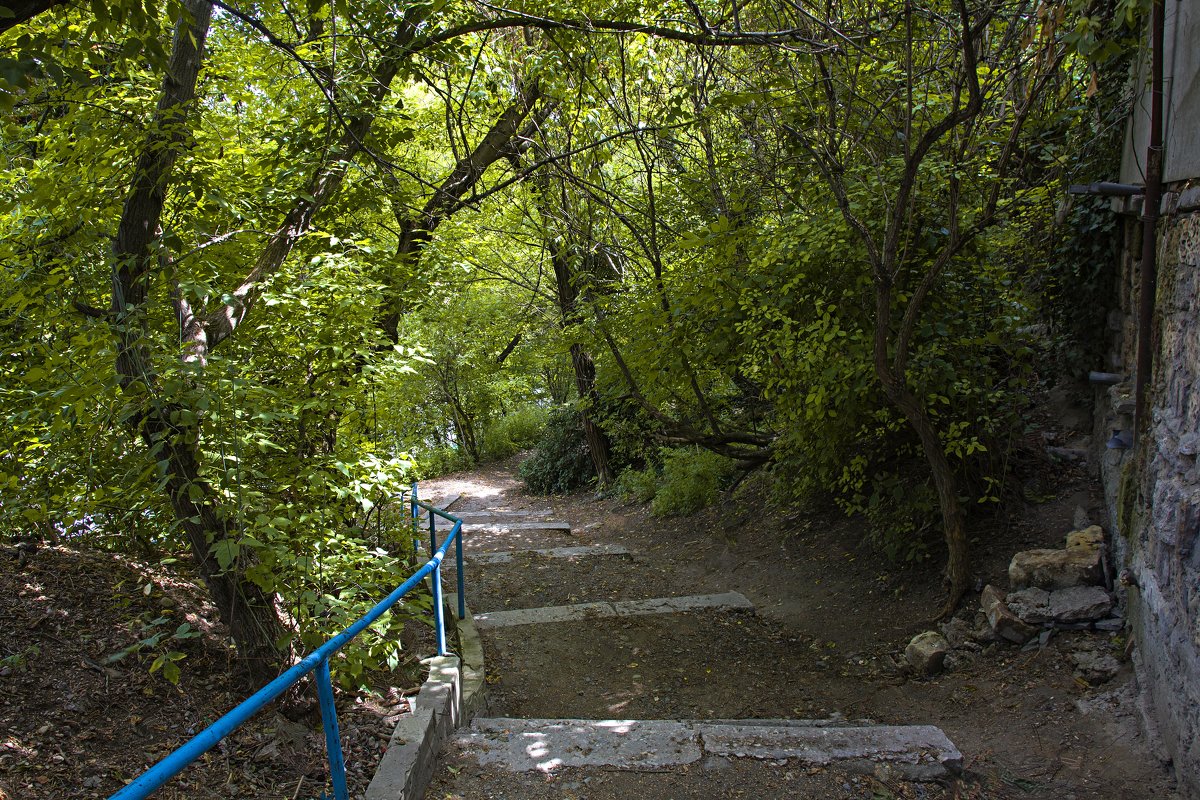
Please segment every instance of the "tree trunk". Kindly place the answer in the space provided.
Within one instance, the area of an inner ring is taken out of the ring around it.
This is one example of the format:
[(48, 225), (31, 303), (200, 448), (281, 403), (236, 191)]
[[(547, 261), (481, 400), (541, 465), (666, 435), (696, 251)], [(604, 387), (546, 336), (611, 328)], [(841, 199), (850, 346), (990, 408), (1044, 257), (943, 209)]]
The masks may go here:
[(146, 442), (150, 458), (163, 465), (171, 506), (187, 537), (196, 564), (223, 621), (229, 629), (251, 682), (260, 684), (276, 676), (283, 661), (275, 644), (284, 630), (269, 596), (248, 580), (239, 562), (222, 571), (213, 554), (213, 546), (224, 540), (237, 541), (236, 531), (229, 531), (212, 488), (200, 476), (198, 421), (201, 415), (181, 402), (166, 402), (145, 343), (151, 339), (147, 330), (147, 303), (151, 281), (159, 260), (152, 247), (159, 230), (171, 170), (182, 147), (212, 13), (212, 3), (189, 0), (178, 22), (155, 121), (138, 160), (113, 245), (111, 324), (117, 343), (115, 367), (123, 392), (138, 409), (127, 419), (132, 431)]
[[(595, 422), (589, 412), (589, 408), (585, 407), (581, 412), (582, 423), (592, 462), (596, 472), (599, 487), (603, 489), (611, 484), (613, 480), (609, 459), (610, 447), (607, 437)], [(590, 406), (599, 400), (595, 388), (595, 367), (593, 359), (580, 344), (574, 343), (570, 348), (578, 393)]]
[[(599, 489), (604, 489), (612, 483), (613, 477), (610, 465), (610, 447), (607, 437), (595, 422), (591, 412), (599, 403), (599, 396), (595, 388), (596, 371), (593, 359), (580, 343), (574, 343), (569, 347), (578, 395), (583, 405), (581, 412), (582, 423), (591, 459), (596, 472)], [(560, 244), (551, 244), (551, 259), (555, 274), (558, 304), (564, 327), (579, 320), (578, 291), (567, 255)]]
[(876, 308), (874, 350), (874, 365), (876, 374), (889, 401), (900, 411), (919, 438), (937, 490), (947, 552), (946, 580), (949, 594), (937, 617), (942, 618), (951, 615), (967, 591), (970, 579), (969, 547), (965, 527), (965, 512), (959, 499), (958, 482), (939, 435), (922, 402), (903, 382), (903, 370), (906, 360), (901, 353), (898, 370), (889, 363), (888, 354), (891, 326), (891, 298), (890, 284), (876, 276)]
[(276, 612), (272, 596), (246, 577), (246, 568), (252, 556), (243, 552), (228, 569), (222, 569), (212, 547), (221, 542), (237, 542), (238, 528), (213, 500), (215, 494), (211, 486), (200, 477), (194, 439), (195, 430), (171, 425), (165, 421), (171, 416), (168, 409), (152, 411), (143, 422), (143, 436), (153, 452), (166, 457), (167, 489), (172, 507), (189, 543), (195, 565), (238, 649), (240, 665), (249, 684), (257, 688), (277, 677), (283, 665), (283, 652), (278, 645), (284, 636), (285, 630)]
[(959, 498), (958, 480), (946, 455), (943, 444), (933, 424), (919, 399), (904, 387), (895, 392), (888, 390), (885, 385), (885, 391), (891, 401), (902, 413), (919, 438), (937, 489), (947, 551), (946, 579), (948, 588), (947, 600), (937, 616), (942, 619), (952, 614), (967, 591), (970, 580), (969, 543), (966, 534), (965, 513)]

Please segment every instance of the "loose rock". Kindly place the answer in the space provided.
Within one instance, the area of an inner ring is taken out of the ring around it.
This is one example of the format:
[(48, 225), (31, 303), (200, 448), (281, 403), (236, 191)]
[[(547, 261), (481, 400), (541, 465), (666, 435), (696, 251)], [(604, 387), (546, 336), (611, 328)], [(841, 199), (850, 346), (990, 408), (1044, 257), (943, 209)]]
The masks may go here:
[(942, 634), (951, 647), (956, 649), (975, 643), (972, 641), (974, 632), (971, 625), (965, 620), (960, 617), (955, 617), (939, 626)]
[(1008, 641), (1019, 644), (1023, 644), (1037, 634), (1038, 629), (1024, 622), (1009, 609), (1004, 600), (1005, 595), (1001, 590), (989, 584), (984, 590), (981, 596), (981, 606), (987, 618), (990, 628), (999, 636)]
[(1040, 624), (1051, 621), (1053, 617), (1050, 608), (1050, 601), (1051, 593), (1036, 586), (1008, 593), (1005, 602), (1009, 609), (1023, 621), (1030, 624)]
[(1033, 587), (1009, 593), (1005, 601), (1010, 610), (1024, 622), (1035, 625), (1051, 622), (1060, 626), (1093, 621), (1106, 617), (1111, 610), (1113, 603), (1111, 596), (1102, 588), (1093, 586), (1078, 586), (1048, 592), (1043, 589)]
[(1100, 620), (1108, 615), (1113, 605), (1112, 597), (1100, 587), (1090, 586), (1079, 586), (1052, 592), (1049, 596), (1049, 607), (1050, 615), (1055, 622), (1066, 623)]
[(1010, 585), (1015, 589), (1035, 587), (1049, 590), (1067, 588), (1074, 586), (1099, 584), (1103, 578), (1100, 548), (1077, 547), (1060, 550), (1038, 549), (1015, 553), (1009, 568)]
[(1089, 552), (1098, 551), (1104, 547), (1104, 536), (1103, 529), (1097, 525), (1093, 525), (1069, 533), (1066, 538), (1065, 550), (1074, 551), (1082, 551)]
[(940, 672), (943, 668), (946, 657), (951, 648), (946, 639), (939, 633), (935, 631), (928, 631), (917, 635), (911, 640), (905, 651), (905, 658), (917, 674), (924, 676), (931, 676)]
[(1113, 678), (1120, 669), (1120, 663), (1110, 655), (1087, 650), (1082, 650), (1071, 654), (1071, 659), (1076, 668), (1076, 675), (1093, 685), (1107, 682)]

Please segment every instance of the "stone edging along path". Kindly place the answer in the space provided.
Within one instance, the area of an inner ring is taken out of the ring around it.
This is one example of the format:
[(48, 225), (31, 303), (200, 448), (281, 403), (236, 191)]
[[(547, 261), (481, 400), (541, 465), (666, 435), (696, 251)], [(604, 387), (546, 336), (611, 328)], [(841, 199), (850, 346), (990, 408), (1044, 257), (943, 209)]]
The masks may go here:
[(387, 749), (362, 800), (416, 800), (422, 796), (431, 779), (441, 745), (459, 727), (467, 723), (482, 706), (484, 695), (484, 662), (482, 645), (469, 608), (464, 619), (459, 620), (455, 611), (458, 597), (452, 593), (445, 596), (445, 620), (454, 627), (461, 655), (435, 656), (424, 661), (429, 667), (429, 675), (412, 703), (412, 715), (400, 719), (389, 740)]

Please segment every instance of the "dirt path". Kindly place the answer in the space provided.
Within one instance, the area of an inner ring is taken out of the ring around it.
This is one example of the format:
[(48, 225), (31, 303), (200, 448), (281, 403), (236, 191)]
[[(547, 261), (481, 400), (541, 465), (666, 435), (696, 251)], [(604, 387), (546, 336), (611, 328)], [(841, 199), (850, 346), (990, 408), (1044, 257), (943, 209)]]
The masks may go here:
[[(624, 547), (630, 554), (558, 558), (524, 553), (507, 563), (468, 565), (467, 599), (475, 613), (599, 601), (633, 600), (738, 591), (755, 603), (756, 613), (707, 612), (485, 629), (490, 716), (673, 719), (767, 718), (804, 719), (840, 718), (941, 726), (965, 756), (965, 777), (940, 784), (909, 783), (884, 773), (872, 777), (834, 769), (798, 769), (795, 764), (724, 759), (638, 774), (596, 767), (518, 774), (479, 765), (451, 746), (426, 797), (439, 800), (512, 797), (790, 797), (1168, 798), (1174, 784), (1138, 734), (1125, 674), (1097, 689), (1076, 680), (1068, 654), (1079, 646), (1119, 651), (1120, 639), (1091, 632), (1061, 633), (1040, 650), (1024, 651), (998, 643), (957, 651), (951, 671), (931, 680), (912, 679), (898, 670), (896, 656), (936, 603), (936, 578), (929, 570), (898, 573), (859, 546), (860, 535), (845, 521), (780, 519), (777, 515), (715, 509), (687, 518), (666, 521), (650, 518), (644, 509), (584, 494), (555, 498), (527, 496), (513, 477), (510, 464), (422, 484), (424, 495), (444, 502), (459, 496), (453, 510), (515, 512), (508, 519), (568, 521), (571, 535), (501, 528), (467, 534), (467, 553), (604, 544)], [(984, 577), (995, 579), (1014, 550), (1059, 540), (1080, 497), (1068, 491), (1029, 518), (1016, 517), (978, 546)]]

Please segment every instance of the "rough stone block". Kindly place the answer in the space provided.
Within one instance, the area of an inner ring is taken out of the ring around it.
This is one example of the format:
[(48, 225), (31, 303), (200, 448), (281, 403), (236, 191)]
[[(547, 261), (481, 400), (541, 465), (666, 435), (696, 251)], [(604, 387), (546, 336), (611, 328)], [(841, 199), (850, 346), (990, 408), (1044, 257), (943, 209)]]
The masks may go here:
[(1009, 567), (1010, 585), (1015, 589), (1035, 587), (1051, 590), (1083, 585), (1098, 585), (1103, 579), (1100, 548), (1091, 548), (1080, 545), (1069, 549), (1058, 550), (1040, 549), (1019, 552), (1015, 554)]
[(923, 676), (932, 676), (942, 671), (946, 657), (951, 648), (947, 640), (940, 633), (933, 631), (927, 631), (914, 637), (907, 646), (905, 650), (905, 658), (916, 673)]
[(1091, 621), (1103, 619), (1108, 615), (1113, 605), (1112, 597), (1103, 588), (1091, 586), (1078, 586), (1051, 592), (1049, 596), (1049, 609), (1051, 618), (1057, 623), (1065, 623)]
[(1104, 544), (1104, 530), (1098, 525), (1093, 525), (1067, 534), (1065, 549), (1073, 551), (1080, 550), (1089, 552), (1103, 548)]
[(987, 618), (990, 628), (1000, 637), (1014, 643), (1023, 644), (1037, 634), (1038, 629), (1025, 623), (1010, 610), (1004, 600), (1005, 595), (1002, 590), (990, 585), (984, 588), (981, 598), (981, 606)]
[(1023, 621), (1030, 624), (1039, 625), (1051, 620), (1050, 601), (1051, 593), (1036, 586), (1008, 593), (1005, 602), (1009, 609)]
[(1075, 666), (1078, 675), (1089, 683), (1094, 684), (1100, 684), (1112, 679), (1120, 669), (1120, 664), (1113, 656), (1086, 650), (1071, 653), (1071, 659)]
[(975, 642), (975, 631), (967, 620), (960, 617), (955, 617), (939, 626), (943, 636), (952, 648), (957, 648), (977, 646)]

